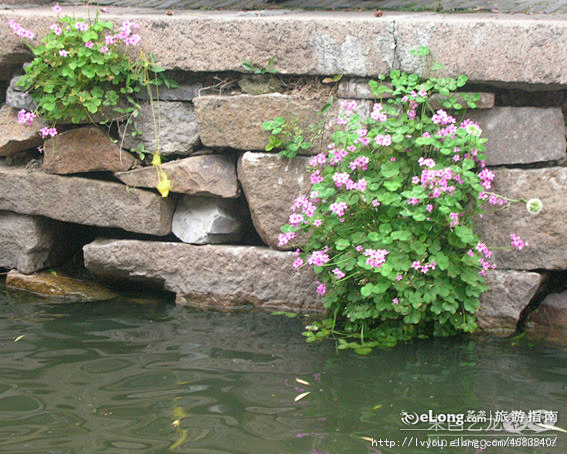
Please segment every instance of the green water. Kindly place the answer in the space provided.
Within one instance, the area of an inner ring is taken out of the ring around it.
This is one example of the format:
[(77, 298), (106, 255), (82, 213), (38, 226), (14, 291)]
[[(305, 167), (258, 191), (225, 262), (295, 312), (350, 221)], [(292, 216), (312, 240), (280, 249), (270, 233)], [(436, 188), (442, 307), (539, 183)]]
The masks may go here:
[[(524, 429), (520, 435), (502, 430), (473, 431), (470, 423), (447, 430), (433, 430), (430, 424), (405, 425), (400, 413), (464, 414), (481, 412), (546, 410), (558, 412), (556, 426), (567, 428), (567, 353), (564, 349), (489, 338), (421, 341), (365, 356), (335, 351), (333, 344), (305, 344), (300, 334), (305, 321), (259, 313), (216, 313), (193, 310), (162, 302), (145, 305), (125, 300), (106, 303), (57, 305), (20, 303), (3, 294), (0, 298), (0, 453), (306, 453), (353, 454), (382, 453), (567, 453), (567, 434), (549, 430), (538, 434), (538, 443), (555, 443), (555, 447), (459, 448), (420, 447), (426, 440), (487, 439), (536, 440), (532, 431)], [(384, 445), (375, 447), (359, 437), (370, 437)], [(295, 397), (306, 391), (312, 392), (295, 403)], [(407, 446), (386, 447), (385, 442), (403, 444)], [(307, 381), (310, 385), (297, 383), (296, 378)]]

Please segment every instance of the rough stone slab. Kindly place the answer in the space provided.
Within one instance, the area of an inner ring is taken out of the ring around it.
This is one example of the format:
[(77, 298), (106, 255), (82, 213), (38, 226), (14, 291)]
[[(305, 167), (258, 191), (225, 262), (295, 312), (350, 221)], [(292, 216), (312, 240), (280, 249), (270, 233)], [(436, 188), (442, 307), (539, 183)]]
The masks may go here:
[[(436, 60), (447, 68), (440, 75), (467, 74), (471, 80), (480, 81), (544, 84), (567, 84), (567, 73), (563, 70), (567, 65), (567, 22), (555, 16), (508, 16), (480, 14), (442, 15), (431, 13), (391, 13), (377, 19), (372, 12), (296, 12), (288, 14), (242, 16), (239, 12), (221, 12), (193, 11), (166, 17), (161, 13), (153, 14), (128, 12), (127, 18), (140, 24), (145, 48), (153, 50), (158, 63), (167, 69), (197, 72), (242, 71), (241, 59), (253, 59), (263, 66), (274, 56), (276, 69), (283, 74), (355, 75), (365, 77), (387, 72), (397, 63), (405, 70), (422, 74), (422, 60), (410, 54), (410, 50), (422, 45), (430, 48)], [(11, 17), (42, 37), (57, 17), (52, 12), (0, 11), (0, 21), (5, 24)], [(24, 61), (19, 39), (12, 34), (8, 26), (0, 31), (0, 64), (20, 65)], [(104, 17), (118, 23), (124, 16), (109, 14)]]
[(561, 108), (513, 107), (496, 107), (489, 110), (472, 110), (467, 112), (467, 117), (478, 122), (483, 132), (481, 136), (488, 139), (486, 146), (487, 165), (522, 164), (562, 159), (566, 157), (565, 121)]
[(244, 150), (264, 150), (270, 134), (262, 129), (262, 123), (279, 116), (291, 119), (295, 118), (299, 127), (305, 129), (309, 124), (318, 120), (317, 113), (328, 100), (324, 99), (305, 100), (299, 97), (274, 93), (265, 95), (203, 96), (194, 100), (196, 115), (202, 142), (205, 146), (216, 147), (229, 147)]
[[(467, 106), (467, 103), (463, 97), (464, 94), (469, 96), (476, 93), (476, 94), (480, 95), (480, 99), (477, 101), (475, 101), (476, 109), (492, 109), (495, 105), (495, 93), (479, 92), (457, 92), (452, 95), (458, 100), (456, 101), (460, 103), (464, 106)], [(431, 96), (430, 101), (432, 108), (437, 109), (444, 109), (444, 107), (441, 103), (449, 98), (451, 96), (444, 96), (437, 93)], [(471, 113), (471, 110), (467, 111)]]
[(138, 189), (129, 189), (122, 184), (75, 177), (52, 175), (37, 171), (33, 173), (23, 169), (10, 169), (0, 166), (0, 209), (26, 214), (43, 216), (67, 222), (105, 227), (117, 227), (128, 231), (161, 236), (170, 234), (174, 205), (170, 198), (165, 199), (154, 193)]
[(85, 172), (108, 171), (125, 171), (139, 164), (138, 160), (128, 152), (120, 149), (119, 145), (112, 142), (106, 132), (97, 127), (91, 126), (71, 130), (59, 134), (53, 138), (45, 141), (44, 148), (44, 156), (42, 170), (48, 173), (61, 174), (69, 174)]
[[(328, 95), (322, 93), (320, 97), (309, 99), (296, 95), (288, 95), (275, 93), (261, 95), (203, 96), (194, 100), (196, 114), (202, 141), (204, 145), (212, 147), (228, 147), (246, 151), (259, 150), (265, 150), (270, 134), (262, 128), (262, 123), (282, 115), (286, 120), (286, 124), (295, 125), (303, 132), (304, 137), (309, 138), (309, 126), (322, 122), (323, 134), (313, 141), (311, 149), (298, 152), (305, 154), (316, 154), (322, 151), (326, 151), (339, 115), (345, 112), (341, 102), (335, 101), (330, 109), (323, 115), (317, 115), (320, 110), (329, 100)], [(360, 101), (355, 113), (362, 115), (370, 115), (372, 102), (368, 101)]]
[(154, 103), (154, 112), (150, 104), (143, 105), (136, 121), (139, 129), (143, 132), (143, 136), (131, 137), (131, 128), (125, 130), (123, 146), (131, 150), (143, 142), (146, 151), (157, 152), (156, 136), (154, 125), (154, 116), (158, 124), (160, 153), (164, 156), (176, 155), (181, 156), (189, 156), (199, 144), (199, 134), (194, 109), (191, 103), (179, 102), (164, 102), (160, 101)]
[(248, 152), (243, 154), (239, 160), (237, 170), (239, 179), (249, 206), (254, 227), (262, 239), (268, 246), (278, 249), (292, 249), (291, 244), (283, 247), (278, 246), (278, 237), (281, 232), (281, 226), (287, 224), (293, 202), (297, 197), (308, 194), (311, 188), (310, 178), (307, 171), (309, 158), (305, 157), (296, 157), (291, 160), (267, 153), (260, 153)]
[(0, 156), (5, 156), (42, 145), (43, 141), (39, 133), (40, 129), (46, 125), (40, 119), (36, 118), (32, 125), (20, 124), (17, 121), (17, 110), (7, 106), (0, 107)]
[[(203, 85), (199, 83), (188, 84), (179, 84), (179, 86), (175, 88), (168, 88), (164, 86), (159, 87), (159, 93), (155, 93), (155, 87), (152, 87), (152, 98), (161, 101), (191, 101), (195, 98), (198, 97)], [(146, 101), (149, 100), (149, 95), (146, 88), (143, 87), (137, 95), (139, 99)]]
[[(170, 180), (172, 185), (171, 192), (199, 196), (216, 196), (224, 198), (235, 198), (239, 196), (239, 190), (236, 175), (236, 166), (234, 160), (224, 155), (204, 155), (200, 156), (193, 156), (169, 162), (163, 164), (162, 168)], [(116, 172), (115, 176), (129, 186), (137, 187), (156, 188), (158, 180), (156, 169), (152, 167), (145, 167), (126, 172)]]
[(559, 68), (567, 63), (567, 23), (559, 18), (529, 17), (524, 16), (442, 15), (431, 13), (419, 14), (406, 14), (395, 19), (396, 25), (396, 53), (402, 70), (422, 74), (427, 62), (420, 58), (411, 54), (410, 50), (423, 46), (430, 48), (432, 56), (445, 67), (437, 76), (455, 76), (466, 74), (470, 80), (492, 82), (522, 82), (536, 84), (566, 84), (567, 74)]
[(0, 210), (0, 267), (4, 268), (15, 269), (22, 273), (31, 273), (47, 267), (58, 265), (64, 260), (69, 258), (72, 250), (71, 243), (66, 236), (71, 233), (65, 224), (43, 217), (24, 215)]
[(116, 298), (117, 294), (96, 283), (77, 279), (66, 276), (60, 273), (54, 274), (48, 272), (26, 275), (13, 270), (8, 273), (6, 280), (6, 286), (10, 289), (29, 292), (37, 296), (53, 299), (63, 302), (81, 302), (104, 301)]
[(543, 339), (547, 340), (560, 342), (564, 344), (567, 343), (567, 290), (561, 293), (549, 294), (536, 310), (529, 315), (526, 328), (531, 338)]
[(32, 96), (28, 93), (23, 92), (20, 87), (16, 86), (16, 85), (19, 80), (20, 76), (17, 76), (11, 79), (9, 86), (6, 92), (6, 104), (11, 107), (17, 110), (24, 109), (28, 111), (34, 111), (37, 107), (37, 103), (33, 100)]
[(529, 199), (536, 198), (542, 200), (543, 208), (538, 214), (529, 214), (524, 202), (512, 203), (508, 208), (488, 208), (484, 217), (475, 221), (477, 230), (483, 241), (490, 247), (510, 247), (510, 234), (517, 234), (530, 245), (519, 252), (517, 249), (493, 250), (493, 257), (499, 268), (524, 270), (545, 269), (567, 269), (567, 217), (565, 213), (565, 202), (567, 198), (567, 168), (561, 167), (550, 168), (525, 170), (521, 169), (494, 169), (495, 177), (493, 184), (493, 191), (515, 200), (522, 198)]
[(156, 283), (177, 294), (176, 302), (183, 305), (212, 306), (228, 307), (249, 304), (259, 307), (308, 312), (324, 310), (321, 301), (316, 296), (316, 277), (312, 270), (305, 267), (297, 270), (291, 266), (295, 258), (292, 252), (274, 251), (264, 247), (211, 245), (197, 246), (181, 243), (149, 242), (134, 240), (109, 240), (99, 239), (84, 247), (85, 264), (88, 270), (101, 277), (109, 279), (124, 279), (136, 282)]
[(239, 213), (239, 204), (237, 200), (230, 200), (206, 197), (184, 196), (178, 203), (172, 220), (172, 233), (183, 242), (194, 244), (221, 244), (236, 243), (241, 239), (243, 222)]
[(515, 331), (521, 313), (529, 303), (537, 291), (543, 279), (541, 274), (529, 272), (493, 270), (487, 273), (486, 283), (490, 289), (481, 295), (480, 305), (477, 315), (477, 321), (480, 328), (486, 331), (502, 335), (510, 335)]

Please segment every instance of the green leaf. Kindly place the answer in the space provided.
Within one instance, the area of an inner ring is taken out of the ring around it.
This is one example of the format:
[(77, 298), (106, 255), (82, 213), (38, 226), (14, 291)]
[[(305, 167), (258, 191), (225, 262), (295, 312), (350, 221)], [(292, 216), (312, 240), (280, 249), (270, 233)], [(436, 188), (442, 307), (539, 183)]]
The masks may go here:
[(339, 251), (341, 251), (349, 247), (350, 245), (350, 241), (347, 239), (340, 239), (336, 241), (335, 242), (335, 248)]
[(396, 161), (392, 162), (391, 161), (384, 164), (383, 164), (380, 170), (381, 174), (386, 178), (390, 178), (395, 176), (399, 174), (399, 165)]

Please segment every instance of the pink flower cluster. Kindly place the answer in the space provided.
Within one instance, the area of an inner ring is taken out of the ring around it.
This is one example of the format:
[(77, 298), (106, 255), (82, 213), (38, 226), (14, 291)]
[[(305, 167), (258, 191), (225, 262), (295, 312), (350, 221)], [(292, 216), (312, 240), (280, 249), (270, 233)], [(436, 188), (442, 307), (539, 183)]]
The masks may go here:
[(456, 174), (448, 167), (445, 168), (436, 170), (423, 170), (420, 178), (416, 176), (412, 178), (413, 184), (421, 184), (424, 189), (430, 189), (432, 190), (428, 197), (435, 198), (439, 198), (444, 193), (452, 195), (456, 188), (454, 185), (448, 184), (452, 179), (459, 184), (462, 184), (462, 180), (460, 176)]
[(356, 170), (358, 168), (362, 170), (367, 170), (367, 166), (369, 162), (369, 158), (366, 156), (359, 156), (353, 160), (349, 166), (352, 170)]
[(127, 20), (122, 22), (119, 33), (115, 35), (106, 35), (105, 40), (106, 45), (110, 45), (116, 43), (117, 41), (121, 41), (127, 46), (136, 46), (141, 39), (141, 37), (139, 34), (133, 33), (133, 30), (139, 28), (139, 25), (133, 22)]
[(87, 31), (89, 28), (89, 24), (88, 24), (83, 21), (79, 21), (74, 24), (75, 29), (76, 29), (80, 31)]
[(26, 29), (15, 21), (14, 19), (9, 19), (8, 24), (12, 30), (13, 34), (23, 39), (33, 39), (35, 35), (32, 31)]
[(495, 175), (493, 172), (486, 168), (484, 168), (478, 175), (481, 180), (481, 184), (483, 188), (487, 190), (491, 189), (492, 182), (494, 179)]
[(392, 140), (391, 136), (387, 134), (386, 135), (382, 135), (378, 134), (374, 139), (374, 140), (377, 145), (384, 146), (388, 146), (392, 144)]
[(61, 35), (62, 33), (62, 28), (57, 24), (52, 24), (50, 27), (50, 28), (54, 33), (56, 35)]
[(377, 269), (381, 267), (386, 261), (386, 255), (390, 252), (385, 249), (366, 249), (363, 254), (364, 256), (368, 257), (366, 264), (367, 265)]
[(488, 200), (489, 205), (495, 205), (504, 206), (507, 202), (508, 204), (508, 200), (499, 196), (495, 194), (488, 194), (485, 192), (480, 192), (478, 198), (478, 199), (483, 200)]
[(329, 256), (327, 254), (328, 248), (326, 247), (322, 250), (318, 250), (313, 252), (310, 256), (308, 260), (309, 264), (318, 266), (322, 266), (330, 260)]
[(18, 116), (17, 121), (19, 124), (23, 124), (32, 125), (33, 121), (36, 116), (37, 115), (33, 112), (29, 112), (24, 109), (23, 109), (18, 112)]
[(325, 295), (326, 291), (326, 284), (318, 281), (316, 283), (318, 286), (316, 290), (316, 293), (322, 296)]
[(354, 140), (355, 145), (359, 143), (363, 145), (363, 146), (367, 146), (370, 142), (370, 138), (367, 137), (368, 130), (364, 128), (361, 128), (356, 131), (357, 136), (359, 137)]
[(289, 243), (289, 241), (290, 241), (295, 238), (295, 232), (286, 232), (288, 233), (283, 233), (279, 234), (278, 239), (278, 244), (279, 246), (283, 246)]
[(418, 160), (418, 164), (423, 167), (425, 166), (426, 167), (431, 168), (435, 167), (436, 163), (433, 159), (429, 158), (420, 157)]
[(419, 271), (424, 274), (427, 274), (430, 269), (435, 271), (436, 267), (436, 263), (432, 262), (422, 265), (421, 261), (414, 261), (412, 264), (412, 268), (413, 268), (417, 271)]
[(335, 213), (338, 217), (343, 217), (346, 209), (348, 209), (348, 205), (344, 202), (340, 202), (332, 203), (329, 208), (331, 212)]
[(437, 125), (444, 125), (453, 124), (457, 121), (456, 120), (455, 118), (449, 115), (443, 110), (438, 110), (435, 115), (432, 116), (432, 122)]
[(58, 132), (57, 132), (56, 128), (53, 128), (45, 127), (41, 129), (40, 132), (42, 138), (50, 137), (54, 137), (56, 136)]
[(319, 165), (325, 165), (327, 162), (327, 158), (325, 154), (326, 153), (320, 153), (310, 159), (308, 164), (313, 167), (315, 167)]
[(511, 245), (521, 251), (524, 247), (529, 246), (529, 243), (524, 241), (520, 236), (513, 234), (510, 235), (511, 241)]
[(387, 116), (388, 115), (383, 112), (382, 111), (383, 107), (381, 103), (376, 103), (373, 105), (373, 109), (370, 115), (370, 116), (373, 120), (381, 122), (385, 122), (387, 120)]
[(343, 279), (341, 278), (345, 277), (345, 273), (338, 268), (336, 268), (332, 270), (332, 272), (336, 277), (338, 279)]

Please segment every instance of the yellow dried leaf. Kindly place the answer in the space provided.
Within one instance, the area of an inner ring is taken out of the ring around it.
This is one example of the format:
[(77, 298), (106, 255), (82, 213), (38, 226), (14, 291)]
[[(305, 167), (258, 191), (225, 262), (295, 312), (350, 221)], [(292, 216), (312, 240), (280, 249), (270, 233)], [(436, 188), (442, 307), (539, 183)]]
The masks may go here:
[(299, 394), (299, 395), (295, 397), (294, 401), (297, 402), (305, 397), (311, 393), (309, 392), (305, 392), (301, 394)]

